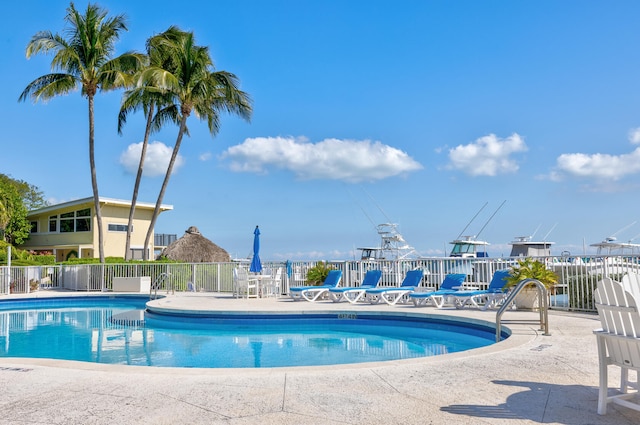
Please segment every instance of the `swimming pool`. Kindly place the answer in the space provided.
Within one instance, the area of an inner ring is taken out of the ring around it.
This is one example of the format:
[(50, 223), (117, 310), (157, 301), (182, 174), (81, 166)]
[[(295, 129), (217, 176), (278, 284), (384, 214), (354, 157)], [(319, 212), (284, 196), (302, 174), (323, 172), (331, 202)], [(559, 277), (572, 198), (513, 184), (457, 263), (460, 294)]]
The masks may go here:
[(444, 319), (420, 318), (403, 315), (381, 315), (374, 313), (233, 314), (218, 313), (195, 317), (187, 315), (175, 316), (144, 312), (147, 297), (133, 296), (89, 296), (0, 302), (0, 357), (25, 357), (63, 359), (99, 363), (165, 367), (250, 368), (344, 364), (416, 358), (467, 350), (492, 344), (495, 340), (495, 328), (481, 323), (462, 323)]

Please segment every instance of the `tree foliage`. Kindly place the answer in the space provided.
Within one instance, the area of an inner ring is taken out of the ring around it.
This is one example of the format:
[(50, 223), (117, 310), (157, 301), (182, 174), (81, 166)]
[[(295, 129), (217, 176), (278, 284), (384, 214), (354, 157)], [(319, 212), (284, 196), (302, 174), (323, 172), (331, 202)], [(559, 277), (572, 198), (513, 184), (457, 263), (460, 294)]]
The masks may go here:
[(27, 214), (30, 209), (46, 206), (47, 204), (41, 191), (35, 186), (21, 180), (17, 180), (0, 173), (0, 230), (2, 230), (5, 241), (14, 245), (23, 243), (28, 237), (30, 232), (30, 224), (27, 220)]
[(99, 259), (104, 263), (104, 247), (102, 223), (95, 162), (94, 98), (97, 92), (126, 87), (135, 72), (144, 61), (144, 57), (135, 53), (126, 53), (114, 58), (115, 44), (119, 39), (120, 33), (127, 30), (126, 20), (123, 15), (109, 16), (108, 11), (96, 5), (88, 4), (84, 14), (77, 10), (71, 1), (65, 19), (67, 26), (61, 35), (50, 31), (41, 31), (35, 34), (27, 46), (26, 53), (27, 58), (39, 54), (53, 54), (51, 65), (53, 72), (39, 77), (27, 85), (19, 97), (19, 102), (30, 98), (35, 101), (45, 101), (54, 97), (67, 94), (79, 88), (88, 102), (89, 132), (89, 157), (94, 206), (97, 222)]
[(166, 115), (166, 110), (177, 110), (180, 121), (178, 133), (174, 147), (156, 203), (145, 239), (145, 247), (149, 246), (150, 241), (160, 208), (183, 137), (187, 132), (187, 120), (192, 113), (199, 119), (206, 121), (211, 134), (216, 136), (220, 127), (220, 113), (224, 112), (236, 115), (246, 120), (250, 119), (252, 112), (251, 98), (248, 94), (239, 89), (239, 80), (234, 74), (224, 71), (216, 71), (207, 47), (196, 45), (193, 33), (183, 31), (172, 27), (160, 36), (155, 38), (156, 45), (162, 56), (160, 63), (150, 65), (139, 76), (137, 86), (148, 92), (157, 92), (166, 96), (160, 110), (156, 115), (160, 121)]

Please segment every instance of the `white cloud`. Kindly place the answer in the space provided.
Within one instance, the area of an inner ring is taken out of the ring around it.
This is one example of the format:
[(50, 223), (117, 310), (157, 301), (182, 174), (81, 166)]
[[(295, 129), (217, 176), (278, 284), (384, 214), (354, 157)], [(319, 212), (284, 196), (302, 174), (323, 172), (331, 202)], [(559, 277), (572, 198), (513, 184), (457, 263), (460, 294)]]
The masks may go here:
[(212, 156), (211, 152), (206, 152), (200, 155), (199, 156), (199, 160), (204, 162), (205, 161), (209, 161), (212, 157)]
[(628, 134), (629, 141), (633, 144), (640, 144), (640, 128), (636, 128), (629, 130), (629, 136)]
[(580, 153), (562, 154), (557, 159), (557, 170), (551, 173), (552, 179), (558, 180), (564, 173), (577, 177), (602, 179), (607, 180), (618, 180), (627, 175), (635, 174), (640, 172), (640, 148), (637, 148), (630, 153), (621, 155), (595, 154), (590, 155)]
[(515, 153), (527, 151), (528, 149), (522, 137), (515, 133), (504, 139), (500, 139), (496, 135), (492, 134), (479, 138), (473, 143), (458, 146), (449, 150), (449, 164), (447, 168), (463, 171), (465, 173), (474, 176), (494, 176), (498, 174), (513, 173), (517, 171), (519, 167), (517, 162), (510, 156)]
[(326, 139), (317, 143), (310, 143), (304, 138), (282, 137), (260, 137), (246, 139), (243, 143), (229, 148), (222, 154), (222, 158), (231, 160), (230, 167), (233, 171), (240, 172), (266, 173), (270, 167), (291, 171), (300, 179), (326, 179), (353, 182), (379, 180), (417, 170), (422, 169), (422, 165), (410, 157), (407, 153), (379, 142), (332, 139)]
[[(143, 176), (150, 177), (164, 176), (166, 172), (171, 156), (173, 148), (161, 142), (156, 141), (148, 144), (147, 148), (145, 161), (143, 171)], [(136, 144), (132, 144), (128, 146), (127, 150), (122, 153), (120, 157), (120, 163), (128, 173), (137, 174), (142, 147), (142, 142)], [(176, 173), (185, 162), (184, 158), (178, 154), (173, 168), (172, 173)]]

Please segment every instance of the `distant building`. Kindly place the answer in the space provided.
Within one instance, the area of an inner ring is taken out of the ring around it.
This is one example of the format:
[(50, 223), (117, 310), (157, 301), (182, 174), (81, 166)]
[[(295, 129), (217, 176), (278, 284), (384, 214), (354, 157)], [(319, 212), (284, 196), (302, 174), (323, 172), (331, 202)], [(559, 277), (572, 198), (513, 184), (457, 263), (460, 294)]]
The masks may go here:
[[(74, 256), (80, 258), (99, 258), (97, 222), (94, 206), (93, 197), (90, 197), (33, 210), (28, 213), (27, 218), (31, 224), (31, 233), (29, 239), (20, 246), (21, 249), (36, 251), (51, 251), (59, 262)], [(105, 257), (124, 257), (128, 219), (131, 205), (130, 201), (100, 197), (100, 201), (103, 226), (104, 248)], [(143, 259), (144, 242), (155, 204), (137, 202), (131, 233), (131, 251), (133, 259)], [(152, 236), (150, 244), (147, 248), (152, 260), (155, 248), (163, 248), (154, 246), (157, 240), (166, 238), (156, 238)], [(172, 205), (161, 205), (160, 212), (172, 210)]]

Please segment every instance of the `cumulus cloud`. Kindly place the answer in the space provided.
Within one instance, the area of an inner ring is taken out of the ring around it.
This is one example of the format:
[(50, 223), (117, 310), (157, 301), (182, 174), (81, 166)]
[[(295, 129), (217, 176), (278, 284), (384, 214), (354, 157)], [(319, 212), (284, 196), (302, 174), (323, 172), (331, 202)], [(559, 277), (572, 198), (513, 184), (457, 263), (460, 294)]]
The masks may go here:
[[(173, 148), (161, 142), (156, 141), (148, 144), (147, 148), (145, 161), (143, 171), (143, 176), (150, 177), (164, 176), (168, 167)], [(137, 174), (142, 147), (142, 142), (136, 144), (132, 144), (121, 154), (119, 162), (128, 173)], [(178, 154), (172, 172), (175, 173), (185, 162), (184, 158)]]
[(551, 174), (551, 178), (558, 181), (565, 174), (583, 178), (593, 178), (607, 180), (619, 180), (625, 176), (635, 174), (640, 172), (640, 148), (637, 148), (630, 153), (621, 155), (572, 153), (560, 155), (557, 159), (556, 170)]
[(222, 159), (229, 159), (231, 171), (266, 174), (271, 167), (291, 171), (300, 179), (325, 179), (355, 182), (379, 180), (417, 170), (423, 167), (403, 151), (378, 142), (334, 139), (326, 139), (317, 143), (310, 143), (305, 138), (283, 137), (260, 137), (246, 139), (243, 143), (229, 148), (222, 154)]
[(527, 147), (522, 137), (515, 133), (509, 137), (502, 139), (493, 134), (482, 137), (478, 139), (474, 142), (466, 145), (460, 145), (449, 150), (449, 163), (447, 168), (462, 171), (467, 174), (474, 176), (494, 176), (498, 174), (515, 173), (519, 168), (518, 163), (510, 156), (515, 153), (527, 151)]
[(200, 155), (199, 156), (199, 160), (204, 162), (205, 161), (209, 161), (212, 157), (212, 156), (211, 152), (207, 152)]
[(628, 134), (629, 141), (633, 144), (640, 144), (640, 128), (634, 128), (629, 131), (629, 136)]

